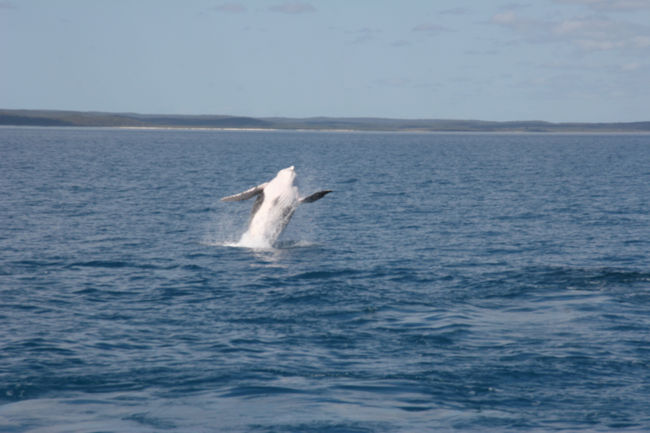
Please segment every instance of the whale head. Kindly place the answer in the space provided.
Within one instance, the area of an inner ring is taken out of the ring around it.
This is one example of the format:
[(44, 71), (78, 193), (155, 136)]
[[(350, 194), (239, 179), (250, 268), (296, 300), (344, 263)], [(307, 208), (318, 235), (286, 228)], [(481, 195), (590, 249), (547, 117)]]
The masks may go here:
[(295, 166), (291, 166), (281, 170), (277, 173), (276, 179), (284, 183), (290, 184), (291, 186), (294, 182), (296, 177)]

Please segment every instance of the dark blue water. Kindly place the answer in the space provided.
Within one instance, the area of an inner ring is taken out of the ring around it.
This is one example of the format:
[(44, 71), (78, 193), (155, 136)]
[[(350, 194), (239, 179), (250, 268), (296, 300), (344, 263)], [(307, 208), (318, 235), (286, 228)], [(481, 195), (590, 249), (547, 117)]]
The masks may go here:
[[(321, 432), (528, 431), (650, 431), (650, 135), (504, 135), (84, 130), (1, 128), (0, 133), (0, 432)], [(242, 235), (252, 202), (222, 203), (218, 199), (268, 180), (288, 165), (296, 165), (302, 193), (334, 189), (325, 199), (300, 207), (275, 250), (259, 251), (223, 246)]]

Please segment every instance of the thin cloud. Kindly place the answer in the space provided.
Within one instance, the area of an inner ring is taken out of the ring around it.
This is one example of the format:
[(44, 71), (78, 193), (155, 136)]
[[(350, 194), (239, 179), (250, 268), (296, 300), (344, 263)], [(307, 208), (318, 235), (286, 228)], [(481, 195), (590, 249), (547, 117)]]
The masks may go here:
[(530, 4), (525, 4), (512, 2), (503, 5), (499, 8), (502, 10), (517, 10), (526, 9), (530, 7)]
[(650, 28), (647, 26), (643, 26), (627, 22), (613, 20), (606, 18), (574, 18), (554, 24), (553, 33), (559, 37), (566, 38), (586, 50), (606, 51), (620, 49), (642, 49), (650, 47)]
[(229, 2), (231, 3), (224, 3), (215, 7), (214, 9), (220, 12), (227, 13), (237, 14), (238, 13), (244, 13), (248, 11), (247, 7), (239, 3)]
[(277, 5), (272, 6), (268, 9), (273, 12), (289, 14), (299, 14), (316, 12), (316, 8), (314, 8), (311, 4), (302, 2), (285, 2), (285, 3)]
[(387, 77), (382, 79), (374, 80), (373, 84), (379, 87), (390, 88), (413, 89), (429, 89), (433, 88), (438, 87), (438, 84), (429, 82), (417, 81), (407, 77), (393, 76), (395, 77)]
[(646, 35), (644, 36), (636, 36), (632, 38), (632, 43), (638, 48), (650, 48), (650, 35)]
[(647, 0), (554, 0), (558, 3), (580, 5), (599, 11), (623, 11), (646, 10), (650, 10), (650, 2)]
[(411, 79), (403, 77), (393, 77), (389, 78), (386, 78), (375, 81), (379, 86), (386, 87), (398, 87), (396, 88), (412, 87), (413, 83)]
[(491, 19), (491, 22), (495, 24), (504, 26), (509, 27), (513, 27), (515, 23), (519, 21), (517, 14), (511, 10), (495, 14)]
[(529, 40), (535, 40), (546, 36), (548, 23), (541, 20), (531, 19), (520, 15), (512, 10), (508, 10), (496, 14), (491, 18), (490, 23), (513, 30), (522, 35)]
[(447, 9), (439, 12), (440, 15), (467, 15), (469, 12), (466, 8), (458, 7), (455, 8)]
[(376, 36), (382, 32), (380, 29), (370, 28), (366, 27), (355, 31), (347, 32), (355, 36), (354, 40), (352, 40), (351, 44), (358, 44), (370, 41), (376, 38)]
[(629, 62), (631, 63), (626, 63), (621, 65), (621, 70), (625, 72), (630, 72), (638, 70), (640, 68), (640, 64), (637, 62)]
[(410, 46), (411, 44), (409, 41), (405, 40), (397, 40), (395, 41), (394, 41), (390, 44), (392, 47), (399, 48)]
[(449, 29), (443, 26), (437, 24), (429, 23), (422, 23), (412, 28), (412, 31), (426, 34), (431, 35), (437, 35), (441, 33), (450, 31)]
[(532, 43), (569, 43), (585, 51), (605, 51), (627, 49), (644, 49), (650, 47), (650, 27), (604, 17), (576, 17), (555, 21), (535, 19), (522, 16), (511, 10), (495, 14), (489, 23), (509, 29), (525, 40)]

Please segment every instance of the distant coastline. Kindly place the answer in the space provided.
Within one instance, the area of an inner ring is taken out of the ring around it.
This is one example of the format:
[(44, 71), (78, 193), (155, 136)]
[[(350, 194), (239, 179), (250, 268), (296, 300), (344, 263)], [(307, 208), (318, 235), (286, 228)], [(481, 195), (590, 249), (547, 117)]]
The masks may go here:
[(541, 121), (498, 121), (434, 119), (347, 118), (323, 117), (301, 118), (259, 118), (240, 116), (214, 115), (168, 115), (50, 110), (26, 110), (0, 109), (0, 126), (78, 127), (111, 127), (147, 129), (188, 129), (249, 130), (308, 130), (333, 131), (441, 132), (478, 132), (491, 133), (508, 132), (531, 133), (650, 133), (650, 121), (605, 123), (557, 123)]

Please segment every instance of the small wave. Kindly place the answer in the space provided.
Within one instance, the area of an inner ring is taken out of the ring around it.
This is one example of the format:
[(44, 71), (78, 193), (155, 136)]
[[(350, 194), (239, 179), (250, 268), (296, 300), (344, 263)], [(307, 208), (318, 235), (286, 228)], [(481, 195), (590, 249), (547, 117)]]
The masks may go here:
[(265, 396), (273, 396), (283, 394), (304, 394), (303, 390), (293, 388), (277, 386), (239, 386), (226, 392), (221, 396), (226, 397), (234, 397), (251, 398)]
[(20, 268), (41, 267), (56, 266), (60, 266), (65, 262), (61, 260), (31, 260), (22, 260), (11, 262), (5, 264), (13, 266)]
[(335, 278), (355, 276), (361, 272), (353, 269), (341, 269), (339, 270), (335, 270), (327, 271), (329, 270), (313, 271), (305, 272), (292, 276), (291, 279), (302, 280), (326, 279)]
[(144, 412), (142, 413), (136, 413), (129, 416), (123, 418), (123, 420), (128, 421), (133, 421), (143, 426), (147, 427), (151, 427), (157, 430), (171, 430), (177, 428), (176, 424), (171, 421), (165, 420), (165, 419), (150, 415), (149, 413)]
[(101, 268), (128, 268), (151, 269), (159, 269), (159, 267), (151, 264), (139, 264), (131, 262), (121, 261), (99, 260), (90, 260), (92, 261), (76, 262), (71, 263), (66, 267), (71, 268), (78, 267)]
[(568, 288), (579, 289), (600, 288), (611, 285), (627, 285), (646, 282), (650, 281), (650, 274), (636, 270), (606, 267), (602, 268), (592, 268), (550, 267), (537, 270), (536, 274), (540, 282), (551, 282), (555, 284), (560, 283)]
[(278, 249), (282, 249), (305, 248), (309, 248), (314, 247), (320, 245), (312, 241), (302, 240), (295, 241), (293, 240), (289, 240), (285, 241), (276, 242), (274, 246)]
[(133, 264), (128, 262), (120, 261), (113, 261), (95, 260), (91, 260), (93, 261), (75, 262), (71, 263), (68, 267), (86, 267), (109, 268), (120, 268), (133, 266)]

